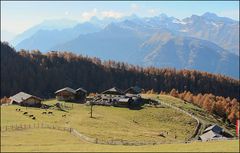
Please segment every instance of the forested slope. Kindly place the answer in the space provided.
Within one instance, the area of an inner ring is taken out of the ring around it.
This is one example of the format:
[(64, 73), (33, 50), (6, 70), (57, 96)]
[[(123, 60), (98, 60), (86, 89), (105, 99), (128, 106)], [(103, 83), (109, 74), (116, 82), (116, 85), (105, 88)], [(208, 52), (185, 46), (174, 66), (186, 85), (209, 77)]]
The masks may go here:
[(217, 96), (230, 97), (239, 99), (239, 89), (240, 81), (220, 75), (216, 75), (205, 72), (203, 72), (192, 70), (179, 70), (164, 68), (166, 69), (160, 69), (152, 67), (144, 68), (114, 61), (102, 61), (97, 58), (93, 58), (85, 57), (68, 52), (50, 52), (43, 54), (38, 51), (31, 51), (31, 52), (23, 50), (17, 52), (6, 43), (1, 43), (1, 97), (6, 96), (10, 96), (20, 91), (24, 91), (39, 96), (47, 98), (54, 96), (54, 92), (58, 89), (67, 86), (74, 88), (82, 87), (86, 89), (90, 92), (99, 92), (111, 87), (115, 86), (121, 89), (125, 89), (131, 86), (137, 85), (147, 90), (152, 89), (159, 92), (164, 91), (168, 92), (174, 88), (181, 92), (187, 90), (195, 94), (202, 93), (211, 93)]

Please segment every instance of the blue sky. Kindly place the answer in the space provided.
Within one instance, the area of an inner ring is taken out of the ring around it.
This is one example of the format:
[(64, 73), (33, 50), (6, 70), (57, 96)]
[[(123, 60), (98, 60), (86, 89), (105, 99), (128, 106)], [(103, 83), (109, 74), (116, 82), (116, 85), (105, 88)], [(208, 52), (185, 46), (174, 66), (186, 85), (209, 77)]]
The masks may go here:
[(180, 1), (155, 1), (151, 2), (137, 1), (98, 1), (94, 2), (88, 1), (89, 2), (79, 1), (69, 1), (71, 2), (63, 1), (58, 2), (54, 1), (16, 1), (18, 2), (10, 1), (1, 1), (1, 30), (5, 30), (16, 34), (20, 33), (29, 28), (45, 20), (52, 19), (59, 19), (63, 18), (75, 20), (81, 22), (89, 20), (92, 16), (96, 16), (100, 18), (108, 17), (112, 17), (119, 18), (123, 16), (131, 15), (133, 13), (139, 16), (155, 16), (161, 13), (165, 13), (169, 16), (173, 16), (180, 19), (187, 17), (193, 15), (191, 14), (201, 15), (206, 12), (211, 12), (215, 13), (220, 16), (229, 17), (236, 20), (239, 20), (239, 2), (237, 1)]

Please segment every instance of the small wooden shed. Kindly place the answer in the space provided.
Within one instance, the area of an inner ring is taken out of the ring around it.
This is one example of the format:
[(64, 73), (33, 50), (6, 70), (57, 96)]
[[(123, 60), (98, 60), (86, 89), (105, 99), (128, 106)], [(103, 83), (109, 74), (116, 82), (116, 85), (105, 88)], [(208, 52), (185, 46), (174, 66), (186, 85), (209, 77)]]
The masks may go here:
[(79, 88), (75, 90), (76, 92), (76, 96), (75, 97), (77, 101), (84, 101), (87, 95), (87, 90), (86, 90), (82, 88)]
[(74, 101), (75, 99), (76, 91), (74, 89), (67, 87), (60, 89), (55, 92), (56, 98), (57, 100), (62, 101)]

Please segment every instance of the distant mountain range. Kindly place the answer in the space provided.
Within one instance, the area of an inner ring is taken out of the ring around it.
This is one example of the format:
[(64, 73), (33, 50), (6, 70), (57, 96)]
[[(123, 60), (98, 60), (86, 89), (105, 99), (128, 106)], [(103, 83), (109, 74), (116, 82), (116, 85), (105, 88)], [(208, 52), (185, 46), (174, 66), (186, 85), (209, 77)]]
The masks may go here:
[(63, 26), (63, 28), (52, 28), (53, 26), (49, 26), (50, 28), (41, 28), (41, 25), (38, 25), (25, 32), (13, 41), (17, 50), (22, 49), (38, 49), (44, 52), (54, 50), (71, 51), (80, 54), (99, 57), (102, 59), (111, 59), (126, 62), (143, 66), (170, 67), (174, 67), (178, 69), (194, 69), (206, 71), (214, 73), (219, 73), (237, 78), (239, 78), (239, 22), (225, 17), (220, 17), (212, 13), (206, 13), (200, 16), (194, 15), (181, 20), (174, 17), (170, 17), (165, 14), (161, 14), (158, 16), (141, 18), (135, 15), (128, 16), (120, 19), (108, 18), (101, 20), (94, 16), (89, 22), (76, 24), (76, 22), (72, 22), (67, 26)]
[(34, 26), (20, 34), (15, 37), (11, 42), (12, 45), (16, 46), (26, 39), (28, 39), (32, 37), (34, 37), (35, 34), (42, 30), (61, 30), (65, 28), (73, 27), (75, 25), (79, 23), (76, 21), (65, 19), (59, 19), (57, 20), (46, 20), (39, 24), (35, 26)]

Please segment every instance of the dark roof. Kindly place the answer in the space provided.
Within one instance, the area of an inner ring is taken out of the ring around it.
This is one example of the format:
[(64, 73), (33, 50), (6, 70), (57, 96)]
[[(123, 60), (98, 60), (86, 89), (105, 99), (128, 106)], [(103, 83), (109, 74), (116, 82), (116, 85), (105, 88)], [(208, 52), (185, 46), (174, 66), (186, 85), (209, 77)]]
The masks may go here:
[(25, 100), (30, 98), (33, 97), (37, 99), (41, 100), (41, 98), (28, 94), (24, 92), (20, 92), (15, 95), (10, 97), (10, 99), (18, 103), (20, 103)]
[(214, 132), (219, 133), (223, 131), (223, 130), (220, 126), (216, 125), (213, 125), (209, 127), (204, 130), (204, 132), (207, 132), (211, 130)]
[(112, 88), (107, 90), (101, 93), (104, 94), (110, 94), (119, 95), (123, 95), (124, 93), (119, 89), (115, 87)]
[(137, 93), (141, 93), (142, 89), (141, 88), (137, 86), (132, 86), (134, 87), (131, 87), (125, 90), (124, 93), (126, 93), (131, 90), (135, 92), (133, 93), (139, 94)]
[(74, 89), (67, 87), (60, 89), (55, 92), (55, 94), (63, 91), (67, 91), (72, 93), (75, 94), (76, 92)]
[(76, 92), (81, 91), (85, 92), (86, 94), (87, 92), (88, 91), (82, 88), (78, 88), (77, 90), (76, 88)]

